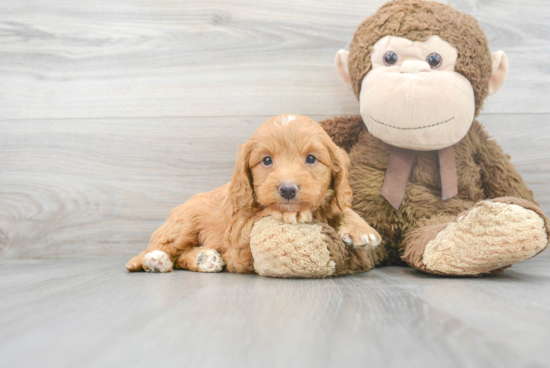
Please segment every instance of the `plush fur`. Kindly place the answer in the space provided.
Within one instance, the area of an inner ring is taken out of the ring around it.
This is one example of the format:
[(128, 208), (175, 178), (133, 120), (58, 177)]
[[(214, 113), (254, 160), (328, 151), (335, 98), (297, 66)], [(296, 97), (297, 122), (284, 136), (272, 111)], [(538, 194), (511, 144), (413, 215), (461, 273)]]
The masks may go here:
[(492, 62), (487, 40), (476, 19), (469, 15), (458, 11), (449, 6), (437, 2), (416, 0), (398, 0), (391, 1), (384, 5), (372, 16), (363, 21), (355, 32), (350, 48), (349, 69), (355, 95), (359, 98), (362, 80), (371, 68), (371, 61), (370, 56), (374, 44), (381, 38), (387, 35), (402, 37), (414, 41), (424, 41), (433, 35), (437, 35), (457, 49), (458, 55), (455, 71), (467, 78), (471, 83), (475, 94), (476, 108), (475, 116), (477, 116), (489, 91), (489, 80), (492, 70)]
[(466, 213), (450, 223), (432, 240), (427, 244), (423, 256), (422, 261), (428, 270), (445, 274), (466, 275), (476, 275), (507, 267), (518, 259), (529, 259), (540, 252), (540, 244), (548, 244), (547, 234), (541, 230), (545, 228), (545, 223), (543, 217), (539, 216), (536, 211), (531, 211), (520, 205), (490, 200), (486, 200), (479, 203)]
[[(548, 219), (536, 205), (532, 193), (499, 145), (491, 139), (478, 122), (474, 120), (466, 136), (454, 145), (458, 179), (458, 195), (443, 202), (438, 151), (418, 151), (414, 162), (401, 206), (396, 210), (381, 194), (392, 147), (370, 134), (360, 116), (345, 116), (325, 120), (320, 123), (334, 141), (349, 153), (351, 164), (349, 174), (354, 196), (352, 208), (379, 231), (383, 239), (382, 245), (369, 254), (374, 265), (406, 264), (427, 273), (463, 276), (473, 276), (500, 271), (514, 263), (520, 262), (539, 253), (547, 247), (549, 236)], [(354, 91), (359, 100), (362, 80), (371, 69), (371, 54), (374, 44), (381, 38), (387, 35), (403, 37), (413, 41), (423, 41), (436, 34), (457, 49), (458, 55), (455, 71), (467, 78), (471, 84), (475, 95), (475, 115), (477, 116), (488, 93), (492, 69), (491, 58), (486, 38), (475, 19), (440, 3), (417, 0), (395, 0), (386, 4), (359, 26), (350, 45), (349, 73)]]
[[(229, 272), (254, 273), (253, 260), (250, 245), (250, 236), (254, 223), (264, 217), (270, 216), (284, 223), (298, 224), (315, 220), (330, 224), (338, 231), (338, 235), (352, 247), (364, 248), (371, 245), (379, 245), (380, 235), (350, 209), (352, 197), (347, 170), (349, 162), (346, 152), (333, 143), (325, 131), (314, 121), (304, 116), (285, 115), (275, 117), (263, 123), (246, 144), (240, 147), (233, 177), (231, 182), (209, 193), (197, 194), (187, 202), (173, 210), (165, 224), (155, 231), (146, 250), (128, 262), (127, 267), (128, 271), (141, 271), (170, 272), (172, 267), (204, 272), (219, 272), (225, 262)], [(280, 186), (285, 183), (296, 184), (296, 197), (289, 199), (282, 197)], [(310, 154), (317, 159), (310, 164), (305, 160)], [(264, 162), (267, 156), (273, 160), (269, 165)]]
[[(286, 224), (271, 217), (266, 217), (256, 223), (251, 234), (251, 248), (254, 260), (254, 268), (258, 275), (276, 277), (322, 277), (334, 275), (336, 268), (336, 263), (332, 258), (328, 247), (330, 239), (323, 234), (323, 226), (329, 226), (319, 222), (312, 223)], [(337, 251), (337, 255), (342, 254)]]
[[(495, 141), (491, 140), (478, 122), (474, 122), (466, 137), (455, 146), (459, 194), (455, 197), (442, 202), (438, 156), (436, 151), (419, 152), (410, 176), (405, 197), (399, 210), (395, 210), (381, 195), (381, 190), (390, 155), (390, 146), (370, 134), (364, 126), (360, 116), (324, 120), (320, 123), (334, 140), (349, 152), (351, 164), (350, 171), (350, 184), (354, 192), (354, 200), (352, 208), (379, 232), (383, 238), (382, 245), (370, 255), (374, 264), (402, 264), (403, 260), (419, 270), (430, 272), (421, 262), (414, 262), (423, 254), (426, 241), (417, 239), (424, 237), (426, 232), (435, 236), (459, 215), (471, 209), (477, 203), (487, 198), (494, 198), (510, 196), (526, 200), (519, 205), (537, 213), (542, 218), (541, 227), (530, 235), (540, 239), (537, 253), (547, 246), (548, 221), (533, 202), (533, 195), (511, 163), (509, 158)], [(420, 243), (418, 250), (413, 248)]]
[(291, 224), (286, 224), (271, 217), (267, 217), (255, 223), (251, 235), (251, 247), (254, 260), (254, 268), (257, 273), (263, 276), (290, 278), (311, 278), (343, 275), (366, 271), (376, 266), (373, 255), (376, 246), (364, 247), (350, 247), (343, 242), (341, 237), (334, 228), (325, 223), (316, 220), (311, 223)]

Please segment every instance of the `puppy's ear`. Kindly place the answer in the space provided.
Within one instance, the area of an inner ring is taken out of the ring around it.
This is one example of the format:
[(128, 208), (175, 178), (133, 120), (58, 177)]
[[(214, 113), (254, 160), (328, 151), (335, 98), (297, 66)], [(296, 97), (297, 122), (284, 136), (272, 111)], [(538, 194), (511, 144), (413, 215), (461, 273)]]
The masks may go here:
[(249, 164), (251, 150), (251, 146), (248, 144), (241, 145), (238, 154), (235, 169), (229, 189), (229, 199), (233, 213), (237, 213), (239, 210), (252, 207), (254, 200), (254, 196), (252, 180), (252, 175)]
[(352, 197), (352, 192), (348, 178), (348, 168), (350, 161), (346, 152), (335, 144), (334, 144), (331, 139), (328, 145), (330, 154), (332, 159), (332, 170), (331, 174), (332, 178), (332, 186), (335, 193), (336, 205), (342, 210), (351, 207)]

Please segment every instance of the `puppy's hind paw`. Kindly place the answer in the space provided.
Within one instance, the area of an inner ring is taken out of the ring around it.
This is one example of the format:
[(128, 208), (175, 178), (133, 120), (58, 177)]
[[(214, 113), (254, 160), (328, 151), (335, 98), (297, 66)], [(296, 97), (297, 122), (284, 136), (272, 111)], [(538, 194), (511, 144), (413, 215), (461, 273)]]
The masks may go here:
[(168, 255), (164, 252), (159, 250), (155, 250), (145, 255), (142, 260), (142, 265), (143, 269), (147, 272), (158, 272), (162, 273), (171, 272), (173, 265)]
[(197, 256), (195, 261), (199, 269), (199, 272), (221, 272), (224, 266), (224, 262), (221, 256), (216, 250), (212, 249), (207, 249), (200, 252)]

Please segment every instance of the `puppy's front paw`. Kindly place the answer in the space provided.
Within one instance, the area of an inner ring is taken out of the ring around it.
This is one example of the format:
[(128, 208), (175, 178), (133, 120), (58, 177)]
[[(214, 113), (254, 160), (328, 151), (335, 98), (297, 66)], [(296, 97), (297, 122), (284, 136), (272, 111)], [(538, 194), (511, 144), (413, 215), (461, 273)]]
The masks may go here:
[(288, 224), (309, 223), (313, 221), (313, 216), (310, 210), (306, 210), (299, 212), (286, 212), (272, 211), (271, 214), (272, 217), (278, 220)]
[(378, 246), (382, 240), (380, 236), (377, 231), (373, 229), (369, 226), (368, 228), (345, 226), (341, 226), (338, 232), (345, 244), (352, 248), (360, 248), (369, 246), (374, 247)]
[(302, 211), (297, 214), (297, 223), (309, 223), (313, 221), (313, 216), (310, 210), (306, 210)]
[(164, 251), (156, 250), (146, 254), (142, 259), (142, 265), (143, 269), (147, 272), (158, 272), (163, 273), (172, 271), (172, 267), (173, 265), (168, 255)]
[(207, 249), (200, 252), (197, 256), (195, 261), (198, 267), (200, 272), (218, 272), (222, 271), (224, 265), (224, 261), (220, 255), (216, 250), (212, 249)]

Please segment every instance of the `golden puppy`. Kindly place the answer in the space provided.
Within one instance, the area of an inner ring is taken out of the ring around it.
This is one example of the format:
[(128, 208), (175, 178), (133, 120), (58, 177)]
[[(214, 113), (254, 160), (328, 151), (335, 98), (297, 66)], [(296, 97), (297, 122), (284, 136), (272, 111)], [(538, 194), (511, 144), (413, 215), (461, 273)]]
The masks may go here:
[(352, 192), (348, 182), (347, 167), (349, 161), (345, 151), (336, 146), (322, 128), (314, 121), (304, 116), (282, 115), (270, 119), (261, 125), (246, 144), (240, 147), (234, 174), (231, 182), (208, 193), (198, 194), (171, 212), (167, 222), (154, 232), (146, 250), (131, 260), (126, 266), (129, 271), (168, 272), (175, 268), (204, 272), (220, 272), (225, 264), (229, 272), (254, 273), (252, 256), (249, 241), (253, 224), (262, 217), (270, 215), (287, 223), (310, 222), (315, 218), (328, 223), (336, 229), (346, 244), (353, 247), (377, 246), (381, 240), (380, 235), (351, 209)]

